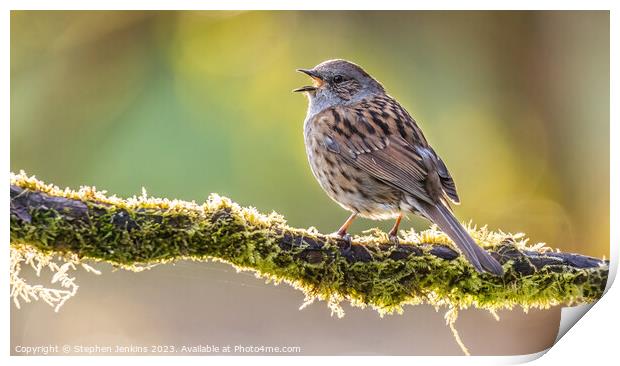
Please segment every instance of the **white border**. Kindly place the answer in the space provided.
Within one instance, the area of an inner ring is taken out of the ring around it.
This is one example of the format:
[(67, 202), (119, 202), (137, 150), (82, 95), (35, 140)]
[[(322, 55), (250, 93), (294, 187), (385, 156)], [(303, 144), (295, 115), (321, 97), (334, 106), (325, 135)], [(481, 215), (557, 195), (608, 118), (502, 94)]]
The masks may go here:
[(610, 149), (611, 153), (610, 164), (610, 223), (611, 231), (610, 241), (611, 245), (610, 252), (611, 265), (607, 291), (603, 298), (592, 307), (575, 326), (570, 329), (567, 336), (560, 339), (538, 363), (546, 365), (559, 364), (570, 365), (575, 364), (588, 365), (605, 364), (617, 358), (617, 339), (620, 322), (618, 312), (620, 308), (620, 293), (617, 286), (611, 287), (617, 274), (618, 262), (619, 257), (620, 229), (618, 225), (620, 198), (618, 191), (620, 184), (618, 169), (620, 165), (620, 149), (617, 144), (620, 132), (619, 123), (620, 112), (618, 105), (620, 78), (618, 67), (620, 61), (619, 52), (620, 12), (618, 6), (610, 6), (611, 10), (610, 29), (610, 108)]
[[(25, 1), (0, 1), (2, 25), (1, 32), (2, 51), (0, 81), (2, 93), (0, 100), (0, 110), (3, 114), (3, 129), (0, 135), (3, 158), (1, 168), (8, 176), (9, 168), (9, 130), (10, 60), (9, 56), (10, 46), (10, 9), (150, 9), (154, 10), (193, 9), (328, 9), (332, 10), (349, 9), (377, 9), (377, 1), (357, 0), (352, 1), (318, 0), (296, 4), (290, 1), (262, 1), (258, 2), (232, 0), (215, 3), (186, 0), (164, 1), (159, 0), (145, 1), (116, 0), (83, 2), (77, 1), (61, 1), (25, 0)], [(619, 74), (613, 65), (619, 65), (618, 49), (619, 43), (618, 6), (616, 1), (557, 1), (529, 0), (496, 2), (482, 1), (403, 2), (391, 0), (381, 0), (381, 9), (456, 10), (468, 9), (527, 10), (565, 9), (570, 10), (611, 10), (611, 137), (611, 244), (611, 255), (612, 263), (609, 286), (615, 277), (617, 268), (619, 235), (618, 220), (618, 210), (620, 199), (616, 188), (620, 186), (617, 168), (620, 164), (618, 141), (618, 99)], [(617, 335), (620, 304), (620, 296), (617, 288), (612, 288), (568, 333), (547, 354), (535, 362), (540, 365), (561, 365), (606, 363), (617, 358)], [(346, 360), (327, 357), (296, 357), (295, 363), (312, 365), (329, 361), (335, 362), (377, 363), (410, 363), (436, 365), (458, 364), (489, 365), (522, 363), (538, 358), (541, 354), (512, 357), (418, 357), (414, 359), (401, 357), (351, 357)], [(285, 357), (219, 357), (206, 359), (201, 357), (135, 357), (127, 358), (115, 356), (112, 362), (128, 362), (150, 364), (168, 364), (172, 362), (234, 364), (250, 362), (254, 364), (289, 364), (291, 360)], [(112, 359), (100, 357), (91, 357), (86, 360), (79, 357), (64, 357), (42, 358), (16, 357), (8, 358), (10, 333), (9, 318), (9, 302), (6, 298), (0, 305), (7, 321), (2, 336), (5, 345), (1, 352), (8, 362), (19, 364), (41, 363), (50, 364), (82, 364), (85, 360), (89, 363), (107, 365)], [(5, 208), (2, 212), (0, 227), (5, 238), (9, 238), (8, 195), (2, 195), (0, 206)], [(0, 277), (4, 293), (8, 294), (8, 278), (6, 274)], [(6, 247), (1, 253), (3, 263), (8, 263)]]

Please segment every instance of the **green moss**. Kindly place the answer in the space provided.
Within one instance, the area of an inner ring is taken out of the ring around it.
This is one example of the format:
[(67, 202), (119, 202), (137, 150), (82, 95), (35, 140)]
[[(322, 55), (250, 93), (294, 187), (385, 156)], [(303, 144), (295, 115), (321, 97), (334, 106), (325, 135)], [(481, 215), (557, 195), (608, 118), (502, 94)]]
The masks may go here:
[[(286, 282), (304, 291), (309, 302), (315, 298), (329, 302), (333, 310), (341, 314), (338, 303), (346, 299), (356, 306), (371, 306), (382, 314), (402, 311), (403, 305), (423, 303), (457, 309), (473, 306), (485, 309), (511, 308), (515, 306), (546, 308), (553, 305), (591, 302), (602, 296), (608, 273), (606, 266), (578, 270), (567, 266), (549, 266), (524, 276), (511, 261), (504, 262), (505, 276), (501, 278), (475, 272), (472, 267), (459, 257), (452, 260), (441, 259), (429, 253), (435, 246), (450, 243), (446, 236), (433, 229), (420, 233), (406, 232), (405, 241), (419, 248), (423, 255), (412, 255), (404, 259), (392, 259), (390, 249), (380, 248), (386, 241), (385, 234), (376, 232), (354, 239), (355, 245), (363, 245), (373, 258), (367, 261), (351, 261), (343, 252), (336, 241), (313, 231), (289, 228), (278, 214), (262, 215), (252, 208), (242, 208), (229, 200), (215, 195), (203, 204), (140, 197), (127, 200), (107, 196), (88, 187), (78, 191), (62, 190), (42, 183), (22, 173), (11, 177), (12, 185), (54, 196), (80, 200), (85, 203), (87, 215), (82, 220), (69, 213), (41, 207), (29, 210), (30, 222), (11, 214), (11, 242), (13, 246), (28, 245), (45, 253), (74, 254), (81, 260), (104, 261), (129, 270), (147, 265), (185, 259), (198, 261), (217, 260), (229, 263), (240, 269), (254, 271), (263, 278), (276, 282)], [(471, 231), (479, 242), (495, 250), (535, 250), (543, 252), (550, 249), (537, 246), (528, 247), (522, 237), (490, 232), (484, 228)], [(307, 238), (301, 245), (283, 246), (287, 235)], [(317, 240), (326, 242), (320, 250), (309, 250)]]

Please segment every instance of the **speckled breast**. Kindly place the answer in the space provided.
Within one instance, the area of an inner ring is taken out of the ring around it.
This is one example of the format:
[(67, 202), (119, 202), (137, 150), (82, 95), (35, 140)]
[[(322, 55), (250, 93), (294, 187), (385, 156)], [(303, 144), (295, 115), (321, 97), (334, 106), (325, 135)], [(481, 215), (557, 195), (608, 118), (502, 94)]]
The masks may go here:
[(334, 132), (330, 130), (328, 121), (324, 121), (320, 118), (310, 118), (304, 122), (304, 138), (308, 160), (314, 176), (330, 198), (347, 210), (359, 213), (360, 216), (373, 219), (386, 219), (396, 217), (399, 213), (400, 193), (366, 173), (344, 161), (340, 155), (329, 150), (326, 145), (326, 139)]

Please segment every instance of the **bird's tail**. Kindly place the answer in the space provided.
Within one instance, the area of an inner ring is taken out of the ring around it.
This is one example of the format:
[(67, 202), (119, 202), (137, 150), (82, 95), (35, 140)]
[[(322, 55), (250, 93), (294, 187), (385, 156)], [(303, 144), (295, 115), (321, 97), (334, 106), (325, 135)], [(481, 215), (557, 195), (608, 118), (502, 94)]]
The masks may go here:
[(423, 208), (427, 217), (452, 239), (463, 254), (478, 272), (488, 272), (498, 276), (503, 276), (503, 269), (500, 263), (476, 243), (447, 207), (442, 204), (432, 205), (423, 203)]

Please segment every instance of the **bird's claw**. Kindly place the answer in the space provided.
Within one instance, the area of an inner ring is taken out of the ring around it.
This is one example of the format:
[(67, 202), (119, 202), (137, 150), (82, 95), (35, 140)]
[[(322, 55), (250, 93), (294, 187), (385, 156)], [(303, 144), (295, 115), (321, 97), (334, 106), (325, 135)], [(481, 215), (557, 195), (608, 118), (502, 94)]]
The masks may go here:
[(350, 234), (346, 233), (342, 233), (337, 231), (337, 232), (332, 233), (331, 236), (342, 240), (345, 242), (346, 246), (343, 250), (348, 251), (351, 249), (352, 243), (352, 237)]
[(394, 234), (389, 234), (389, 242), (393, 245), (395, 246), (399, 245), (399, 240), (398, 235)]

